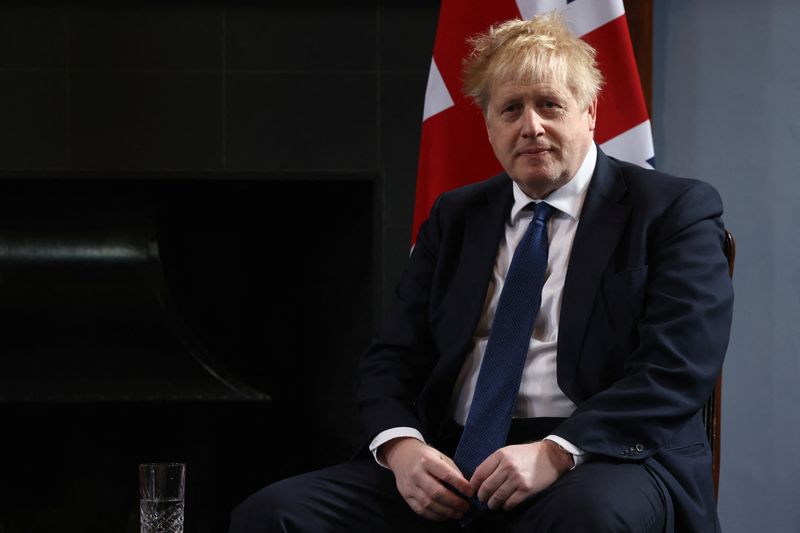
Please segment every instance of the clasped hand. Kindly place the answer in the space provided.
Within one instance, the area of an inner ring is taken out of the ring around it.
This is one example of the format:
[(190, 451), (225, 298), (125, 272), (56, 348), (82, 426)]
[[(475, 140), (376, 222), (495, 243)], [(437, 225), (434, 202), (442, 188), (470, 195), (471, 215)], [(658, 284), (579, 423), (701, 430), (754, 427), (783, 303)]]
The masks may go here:
[(470, 480), (466, 479), (452, 460), (437, 450), (414, 438), (400, 438), (385, 443), (381, 448), (383, 459), (394, 473), (398, 490), (410, 507), (418, 514), (430, 520), (440, 521), (460, 519), (469, 508), (468, 502), (451, 490), (448, 485), (468, 498), (475, 495), (491, 509), (510, 510), (529, 497), (548, 487), (572, 467), (572, 458), (558, 449), (556, 443), (545, 441), (507, 446), (496, 451), (480, 464)]

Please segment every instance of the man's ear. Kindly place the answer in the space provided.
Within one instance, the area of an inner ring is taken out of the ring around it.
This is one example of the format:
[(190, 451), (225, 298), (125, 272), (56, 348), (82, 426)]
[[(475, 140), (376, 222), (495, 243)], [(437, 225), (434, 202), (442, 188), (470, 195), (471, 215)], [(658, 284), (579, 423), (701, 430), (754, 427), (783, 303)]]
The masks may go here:
[(596, 123), (597, 102), (597, 98), (594, 98), (589, 104), (587, 108), (588, 117), (589, 123), (589, 130), (594, 132)]

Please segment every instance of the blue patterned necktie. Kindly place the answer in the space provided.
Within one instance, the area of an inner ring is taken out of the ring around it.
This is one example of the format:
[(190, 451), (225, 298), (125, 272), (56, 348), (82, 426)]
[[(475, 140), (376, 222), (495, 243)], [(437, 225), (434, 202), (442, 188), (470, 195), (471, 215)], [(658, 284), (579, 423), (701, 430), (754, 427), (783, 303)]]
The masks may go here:
[(477, 381), (472, 402), (462, 435), (455, 453), (454, 460), (466, 478), (470, 478), (478, 466), (493, 452), (505, 445), (521, 382), (522, 374), (536, 317), (540, 307), (548, 256), (547, 222), (553, 211), (552, 207), (544, 202), (538, 202), (534, 208), (534, 215), (525, 234), (515, 250), (500, 296)]

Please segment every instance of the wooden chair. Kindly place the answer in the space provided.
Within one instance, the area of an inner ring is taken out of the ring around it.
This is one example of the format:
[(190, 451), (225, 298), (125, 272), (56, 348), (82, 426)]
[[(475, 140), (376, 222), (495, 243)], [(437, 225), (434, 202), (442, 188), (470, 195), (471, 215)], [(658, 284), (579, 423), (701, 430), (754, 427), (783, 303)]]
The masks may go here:
[[(718, 497), (719, 485), (720, 455), (721, 427), (721, 403), (722, 375), (720, 375), (713, 391), (702, 411), (703, 420), (707, 435), (708, 440), (712, 450), (712, 457), (713, 459), (712, 468), (715, 496)], [(726, 230), (726, 235), (724, 247), (724, 251), (728, 260), (730, 278), (733, 276), (736, 251), (736, 246), (734, 238), (730, 231)]]

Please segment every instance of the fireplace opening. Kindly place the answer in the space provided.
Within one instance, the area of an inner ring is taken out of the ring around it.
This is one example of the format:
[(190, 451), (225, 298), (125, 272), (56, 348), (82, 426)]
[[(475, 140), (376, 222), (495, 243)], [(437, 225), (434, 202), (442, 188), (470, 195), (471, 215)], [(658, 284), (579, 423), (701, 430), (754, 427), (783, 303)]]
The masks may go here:
[(219, 178), (7, 179), (0, 182), (0, 380), (0, 418), (4, 427), (0, 453), (11, 465), (0, 477), (0, 531), (135, 531), (137, 526), (136, 463), (154, 461), (187, 462), (187, 531), (225, 531), (232, 506), (257, 488), (280, 477), (345, 459), (360, 439), (354, 403), (355, 364), (372, 332), (375, 273), (373, 222), (375, 218), (373, 178), (273, 179), (250, 175)]

